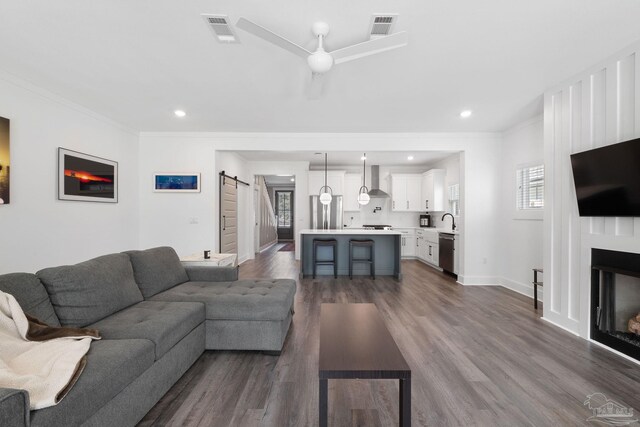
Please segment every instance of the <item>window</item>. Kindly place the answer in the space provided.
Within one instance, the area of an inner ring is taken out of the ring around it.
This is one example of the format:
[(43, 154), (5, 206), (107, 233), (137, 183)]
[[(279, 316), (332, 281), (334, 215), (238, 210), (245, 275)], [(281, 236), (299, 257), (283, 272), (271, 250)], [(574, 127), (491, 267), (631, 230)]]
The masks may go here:
[(459, 216), (460, 212), (459, 189), (459, 184), (456, 184), (449, 186), (449, 211), (455, 216)]
[(544, 165), (536, 165), (517, 169), (517, 183), (516, 206), (517, 210), (532, 210), (544, 208)]

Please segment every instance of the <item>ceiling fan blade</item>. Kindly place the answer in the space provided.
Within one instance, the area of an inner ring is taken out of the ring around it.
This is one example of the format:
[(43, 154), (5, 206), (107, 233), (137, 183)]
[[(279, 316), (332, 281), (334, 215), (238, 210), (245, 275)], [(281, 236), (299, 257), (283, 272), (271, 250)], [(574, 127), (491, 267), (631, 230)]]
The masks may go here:
[(335, 64), (339, 64), (367, 56), (406, 46), (408, 42), (408, 33), (404, 31), (380, 38), (367, 41), (330, 52)]
[(305, 59), (311, 54), (311, 52), (300, 46), (278, 35), (267, 29), (244, 18), (240, 18), (236, 25), (239, 28), (267, 41)]
[(321, 98), (323, 93), (324, 83), (325, 77), (325, 73), (312, 73), (311, 80), (307, 90), (307, 98), (310, 100), (316, 100)]

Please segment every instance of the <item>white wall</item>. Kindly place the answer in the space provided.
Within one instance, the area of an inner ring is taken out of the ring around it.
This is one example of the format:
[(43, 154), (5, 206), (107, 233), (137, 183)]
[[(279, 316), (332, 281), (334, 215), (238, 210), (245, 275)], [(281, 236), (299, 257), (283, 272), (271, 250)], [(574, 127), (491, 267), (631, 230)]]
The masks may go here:
[[(139, 144), (140, 148), (139, 189), (140, 213), (140, 247), (145, 248), (166, 245), (174, 247), (179, 255), (183, 256), (208, 250), (216, 250), (218, 244), (217, 229), (218, 201), (217, 190), (218, 180), (215, 164), (215, 149), (209, 142), (196, 139), (183, 140), (179, 138), (171, 138), (151, 139), (141, 136)], [(160, 172), (195, 172), (201, 174), (201, 193), (153, 193), (153, 174)]]
[[(0, 206), (0, 234), (2, 243), (0, 251), (0, 273), (22, 271), (33, 272), (44, 267), (80, 262), (95, 256), (136, 248), (138, 244), (138, 195), (137, 174), (138, 164), (137, 135), (90, 111), (11, 76), (1, 74), (0, 79), (0, 116), (11, 119), (11, 204)], [(119, 162), (119, 204), (66, 201), (57, 201), (57, 147), (62, 147)]]
[[(404, 151), (463, 151), (460, 156), (461, 210), (474, 213), (462, 217), (459, 228), (463, 231), (461, 260), (460, 281), (466, 284), (498, 284), (498, 257), (496, 250), (498, 244), (499, 172), (501, 134), (455, 134), (449, 133), (427, 134), (348, 134), (204, 133), (188, 133), (142, 133), (140, 139), (141, 174), (151, 174), (159, 162), (163, 168), (171, 166), (199, 170), (203, 175), (203, 185), (207, 185), (207, 180), (215, 167), (215, 151), (234, 151), (240, 154), (245, 150), (261, 150), (286, 151), (290, 150), (329, 151), (386, 151), (391, 147)], [(214, 199), (205, 197), (195, 197), (189, 208), (203, 220), (196, 226), (187, 224), (187, 214), (176, 214), (180, 208), (174, 204), (160, 205), (148, 194), (141, 194), (141, 207), (143, 222), (141, 226), (141, 245), (145, 246), (156, 239), (156, 231), (163, 231), (165, 216), (176, 230), (166, 233), (170, 244), (182, 251), (200, 251), (205, 244), (214, 247), (213, 242), (208, 236), (216, 233), (217, 223), (210, 220), (204, 221), (207, 212), (215, 212)], [(248, 162), (253, 175), (296, 174), (296, 236), (308, 223), (308, 197), (307, 178), (308, 164), (295, 166), (292, 164), (306, 162)], [(144, 218), (152, 213), (154, 217), (150, 224), (145, 224)]]
[(545, 173), (544, 264), (545, 274), (544, 315), (545, 319), (587, 338), (589, 334), (589, 313), (591, 248), (598, 248), (640, 253), (640, 218), (580, 218), (578, 212), (569, 154), (630, 139), (640, 137), (640, 43), (637, 43), (588, 70), (545, 92), (544, 115)]
[[(531, 283), (533, 279), (532, 267), (543, 267), (543, 210), (530, 215), (523, 215), (516, 211), (516, 168), (534, 163), (542, 164), (544, 160), (543, 117), (539, 116), (518, 125), (504, 133), (504, 138), (502, 143), (501, 182), (500, 235), (499, 251), (500, 255), (500, 281), (503, 286), (524, 294), (533, 297), (533, 289)], [(539, 288), (538, 298), (542, 299), (543, 288)]]

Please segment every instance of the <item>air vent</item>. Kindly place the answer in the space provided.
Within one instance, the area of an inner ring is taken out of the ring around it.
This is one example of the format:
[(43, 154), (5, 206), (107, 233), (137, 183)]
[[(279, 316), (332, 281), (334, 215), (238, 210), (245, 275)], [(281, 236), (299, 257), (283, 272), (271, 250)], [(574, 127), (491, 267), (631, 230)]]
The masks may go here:
[(393, 28), (398, 17), (398, 14), (373, 14), (371, 21), (369, 35), (369, 39), (374, 39), (386, 36), (392, 34)]
[(239, 43), (239, 40), (235, 33), (229, 24), (228, 16), (223, 15), (201, 14), (207, 24), (213, 31), (216, 36), (217, 40), (222, 43)]

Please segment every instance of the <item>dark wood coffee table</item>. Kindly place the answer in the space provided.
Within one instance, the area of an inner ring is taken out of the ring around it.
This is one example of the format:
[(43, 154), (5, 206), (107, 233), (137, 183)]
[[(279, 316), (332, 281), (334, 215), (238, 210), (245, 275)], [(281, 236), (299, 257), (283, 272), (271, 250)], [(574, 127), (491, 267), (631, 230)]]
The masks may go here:
[(411, 370), (386, 327), (382, 318), (374, 304), (322, 304), (320, 319), (319, 380), (319, 395), (320, 427), (327, 426), (328, 416), (328, 379), (399, 379), (399, 412), (400, 426), (410, 427), (411, 423)]

